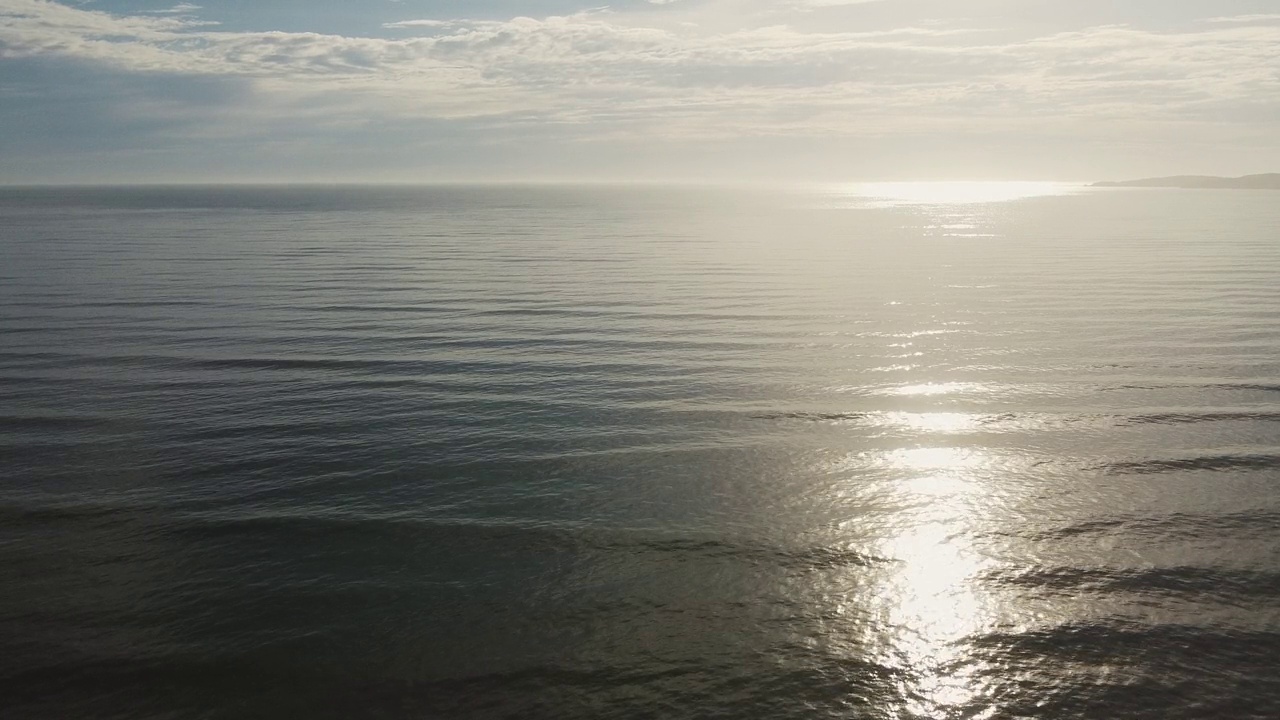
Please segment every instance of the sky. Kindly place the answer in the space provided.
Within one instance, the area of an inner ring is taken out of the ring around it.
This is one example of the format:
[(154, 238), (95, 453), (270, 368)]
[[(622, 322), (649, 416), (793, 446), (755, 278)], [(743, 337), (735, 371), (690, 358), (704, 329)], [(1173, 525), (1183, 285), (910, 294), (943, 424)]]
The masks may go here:
[(38, 0), (0, 0), (0, 183), (195, 182), (422, 182), (556, 180), (726, 181), (993, 180), (1094, 180), (1190, 173), (1233, 175), (1280, 171), (1280, 2), (1273, 0), (512, 0)]

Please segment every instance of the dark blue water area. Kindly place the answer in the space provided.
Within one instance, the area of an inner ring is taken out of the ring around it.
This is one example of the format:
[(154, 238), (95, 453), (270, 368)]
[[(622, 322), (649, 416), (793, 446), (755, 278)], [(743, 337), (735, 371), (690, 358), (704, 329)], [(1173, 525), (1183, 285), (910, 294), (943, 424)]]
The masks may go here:
[(0, 201), (0, 718), (1276, 718), (1280, 713), (1280, 209), (1269, 192), (1056, 189), (994, 196), (881, 195), (862, 187), (746, 190), (608, 186), (3, 188)]

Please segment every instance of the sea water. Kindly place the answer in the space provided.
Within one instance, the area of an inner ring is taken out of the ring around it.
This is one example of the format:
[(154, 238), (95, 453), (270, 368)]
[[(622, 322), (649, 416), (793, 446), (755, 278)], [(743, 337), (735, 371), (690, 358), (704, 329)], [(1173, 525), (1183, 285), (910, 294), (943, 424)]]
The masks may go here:
[(625, 186), (9, 188), (0, 193), (0, 716), (20, 718), (1280, 718), (1280, 204), (1275, 193), (1014, 186), (842, 186), (740, 190)]

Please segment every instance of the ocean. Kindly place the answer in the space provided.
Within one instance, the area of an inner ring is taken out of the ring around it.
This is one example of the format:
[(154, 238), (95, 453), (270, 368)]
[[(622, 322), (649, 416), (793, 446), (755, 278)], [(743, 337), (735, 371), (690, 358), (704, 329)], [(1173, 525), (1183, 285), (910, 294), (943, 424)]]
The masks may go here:
[(1103, 190), (1062, 184), (808, 186), (777, 190), (620, 186), (0, 188), (0, 716), (7, 718), (617, 718), (1154, 719), (1280, 717), (1280, 197), (1267, 191)]

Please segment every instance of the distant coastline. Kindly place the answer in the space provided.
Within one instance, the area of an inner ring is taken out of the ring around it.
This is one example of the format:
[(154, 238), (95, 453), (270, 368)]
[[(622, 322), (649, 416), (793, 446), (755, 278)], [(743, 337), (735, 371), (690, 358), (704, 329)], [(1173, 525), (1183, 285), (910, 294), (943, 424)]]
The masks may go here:
[(1120, 188), (1124, 187), (1147, 188), (1227, 189), (1257, 189), (1280, 190), (1280, 173), (1270, 173), (1244, 176), (1233, 178), (1210, 176), (1176, 176), (1113, 182), (1096, 182), (1091, 187), (1105, 187)]

